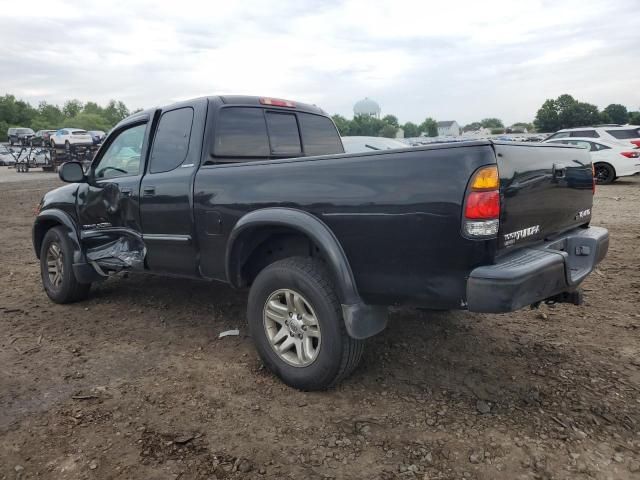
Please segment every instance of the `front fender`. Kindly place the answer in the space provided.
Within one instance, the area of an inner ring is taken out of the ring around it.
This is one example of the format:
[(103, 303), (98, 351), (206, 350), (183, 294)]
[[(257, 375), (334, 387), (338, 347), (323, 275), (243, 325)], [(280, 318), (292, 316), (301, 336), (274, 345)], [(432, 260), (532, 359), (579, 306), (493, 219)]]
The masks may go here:
[(40, 251), (43, 239), (47, 230), (59, 225), (64, 227), (68, 237), (74, 248), (74, 254), (73, 263), (83, 263), (85, 260), (80, 245), (78, 229), (77, 225), (73, 218), (67, 213), (58, 209), (48, 209), (40, 212), (36, 218), (32, 230), (32, 240), (36, 256), (40, 259)]
[(227, 245), (225, 263), (227, 280), (235, 287), (240, 286), (240, 275), (241, 269), (239, 252), (244, 242), (251, 236), (253, 231), (261, 227), (286, 227), (296, 230), (310, 238), (318, 248), (334, 275), (337, 290), (342, 306), (345, 325), (349, 334), (355, 338), (366, 338), (382, 331), (387, 323), (387, 308), (365, 305), (359, 296), (352, 271), (345, 253), (338, 240), (328, 226), (316, 217), (307, 212), (291, 208), (274, 207), (252, 211), (241, 218), (232, 229)]

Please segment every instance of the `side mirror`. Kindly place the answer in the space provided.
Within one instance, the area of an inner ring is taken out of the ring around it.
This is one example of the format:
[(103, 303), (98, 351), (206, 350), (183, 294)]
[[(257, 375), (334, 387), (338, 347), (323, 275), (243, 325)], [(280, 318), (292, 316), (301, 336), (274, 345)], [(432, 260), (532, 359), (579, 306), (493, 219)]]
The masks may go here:
[(65, 162), (61, 167), (59, 171), (59, 177), (62, 181), (70, 183), (79, 183), (86, 182), (86, 179), (82, 165), (80, 162)]

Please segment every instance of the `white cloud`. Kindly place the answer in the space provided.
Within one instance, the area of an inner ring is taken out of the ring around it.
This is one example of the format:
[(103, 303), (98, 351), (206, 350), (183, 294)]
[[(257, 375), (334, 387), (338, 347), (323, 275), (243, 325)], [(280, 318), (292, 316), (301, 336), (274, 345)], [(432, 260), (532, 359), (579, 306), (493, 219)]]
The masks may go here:
[(39, 101), (62, 102), (70, 98), (105, 102), (111, 98), (121, 99), (131, 107), (146, 107), (206, 94), (237, 93), (280, 96), (318, 104), (328, 111), (350, 115), (352, 103), (366, 95), (377, 99), (386, 113), (394, 113), (403, 121), (421, 121), (425, 116), (467, 122), (488, 116), (499, 116), (507, 122), (532, 119), (543, 100), (566, 92), (602, 107), (614, 101), (636, 108), (640, 101), (637, 83), (640, 73), (636, 52), (640, 49), (640, 36), (632, 29), (619, 27), (622, 14), (626, 26), (640, 23), (640, 5), (636, 0), (594, 1), (496, 0), (443, 2), (375, 0), (281, 1), (195, 1), (165, 2), (138, 0), (86, 3), (79, 9), (77, 2), (35, 0), (29, 4), (29, 17), (1, 10), (0, 93), (12, 93), (35, 103)]

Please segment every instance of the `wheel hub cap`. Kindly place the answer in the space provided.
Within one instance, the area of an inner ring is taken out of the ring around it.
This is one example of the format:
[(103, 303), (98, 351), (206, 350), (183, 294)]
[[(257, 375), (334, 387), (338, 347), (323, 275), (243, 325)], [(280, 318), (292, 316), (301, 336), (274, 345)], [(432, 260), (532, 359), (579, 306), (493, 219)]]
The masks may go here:
[(57, 243), (51, 243), (47, 251), (47, 255), (46, 259), (48, 272), (49, 281), (54, 288), (60, 288), (63, 278), (64, 268), (62, 251), (60, 247)]
[(306, 367), (315, 361), (319, 352), (321, 340), (320, 327), (315, 314), (309, 302), (298, 292), (288, 289), (281, 289), (272, 293), (266, 301), (263, 313), (263, 321), (266, 335), (273, 350), (281, 359), (290, 365), (297, 367)]

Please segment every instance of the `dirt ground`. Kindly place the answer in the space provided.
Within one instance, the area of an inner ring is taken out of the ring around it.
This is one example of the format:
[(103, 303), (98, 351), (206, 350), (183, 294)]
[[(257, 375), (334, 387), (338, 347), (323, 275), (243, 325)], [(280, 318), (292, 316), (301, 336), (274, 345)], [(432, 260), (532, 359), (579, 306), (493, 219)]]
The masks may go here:
[[(434, 313), (405, 309), (393, 309), (388, 330), (369, 340), (364, 360), (353, 376), (335, 390), (307, 394), (286, 387), (263, 368), (245, 332), (245, 294), (222, 285), (144, 276), (117, 277), (95, 287), (88, 302), (65, 306), (52, 304), (42, 291), (30, 237), (33, 208), (45, 191), (60, 184), (56, 180), (31, 177), (30, 181), (0, 183), (0, 399), (0, 478), (109, 479), (365, 478), (370, 479), (640, 479), (640, 177), (597, 189), (593, 224), (609, 227), (612, 236), (609, 256), (585, 283), (586, 306), (561, 305), (505, 315), (483, 315), (464, 312)], [(219, 332), (238, 326), (241, 336), (218, 339)]]

